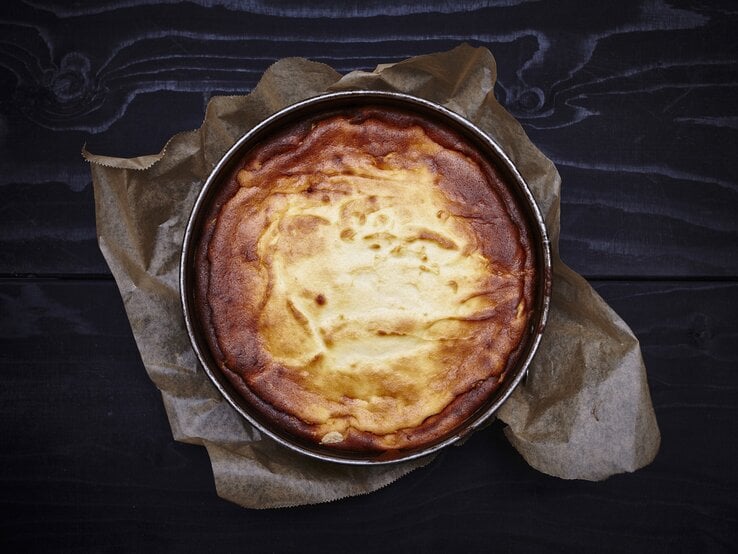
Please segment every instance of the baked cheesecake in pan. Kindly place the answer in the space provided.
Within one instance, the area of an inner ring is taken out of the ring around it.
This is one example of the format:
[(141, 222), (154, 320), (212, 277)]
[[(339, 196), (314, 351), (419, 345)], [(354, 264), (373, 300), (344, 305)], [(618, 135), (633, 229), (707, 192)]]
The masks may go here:
[(538, 239), (531, 229), (529, 216), (499, 168), (464, 136), (421, 112), (378, 103), (326, 109), (283, 126), (247, 149), (204, 209), (194, 257), (194, 312), (214, 362), (259, 420), (279, 433), (324, 449), (391, 456), (437, 443), (465, 425), (530, 352), (531, 328), (539, 324), (536, 302), (540, 294)]

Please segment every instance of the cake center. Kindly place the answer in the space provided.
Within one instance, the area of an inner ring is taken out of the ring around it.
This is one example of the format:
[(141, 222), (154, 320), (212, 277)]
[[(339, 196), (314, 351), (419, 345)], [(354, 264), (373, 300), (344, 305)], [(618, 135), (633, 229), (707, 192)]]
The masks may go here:
[[(394, 166), (390, 157), (381, 164), (356, 162), (350, 171), (312, 176), (309, 184), (302, 175), (286, 175), (267, 201), (270, 220), (258, 242), (258, 252), (270, 274), (259, 325), (265, 346), (273, 359), (300, 376), (302, 387), (325, 398), (340, 401), (351, 399), (361, 405), (363, 413), (374, 413), (386, 409), (387, 398), (400, 405), (409, 405), (423, 398), (423, 410), (407, 410), (401, 425), (416, 425), (448, 405), (454, 393), (442, 382), (448, 372), (443, 353), (473, 333), (473, 327), (492, 306), (484, 291), (490, 264), (476, 249), (474, 234), (465, 220), (451, 216), (449, 202), (436, 185), (434, 176), (424, 164)], [(321, 422), (329, 416), (319, 407), (303, 416)], [(369, 420), (361, 426), (376, 427)]]

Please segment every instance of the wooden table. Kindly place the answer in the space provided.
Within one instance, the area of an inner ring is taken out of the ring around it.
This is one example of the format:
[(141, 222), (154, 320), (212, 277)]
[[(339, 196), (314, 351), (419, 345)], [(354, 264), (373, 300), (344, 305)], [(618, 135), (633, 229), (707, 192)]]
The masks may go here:
[[(191, 3), (102, 1), (88, 8), (54, 0), (3, 3), (0, 12), (0, 326), (1, 543), (4, 551), (377, 551), (570, 551), (707, 552), (736, 550), (738, 408), (738, 184), (738, 7), (731, 1), (524, 2), (336, 2), (332, 8), (294, 1), (271, 7), (260, 1)], [(464, 41), (491, 49), (499, 65), (498, 97), (558, 168), (563, 179), (561, 252), (564, 260), (591, 282), (640, 337), (662, 438), (661, 452), (648, 468), (597, 483), (559, 480), (536, 472), (507, 444), (499, 423), (477, 434), (463, 447), (446, 449), (432, 464), (371, 495), (296, 509), (248, 511), (217, 498), (207, 457), (203, 448), (173, 442), (159, 396), (140, 360), (114, 281), (97, 248), (90, 171), (79, 155), (84, 142), (92, 152), (127, 157), (158, 152), (173, 133), (198, 127), (211, 95), (248, 93), (272, 61), (296, 55), (327, 63), (341, 72), (449, 49)]]

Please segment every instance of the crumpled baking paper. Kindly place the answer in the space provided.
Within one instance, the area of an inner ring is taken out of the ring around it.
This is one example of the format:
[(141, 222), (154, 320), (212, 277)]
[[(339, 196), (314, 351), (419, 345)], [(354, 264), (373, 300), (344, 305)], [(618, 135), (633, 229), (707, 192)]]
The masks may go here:
[(175, 440), (203, 445), (210, 455), (217, 492), (222, 497), (246, 507), (265, 508), (317, 503), (373, 491), (430, 462), (431, 457), (392, 465), (374, 466), (348, 466), (314, 460), (285, 449), (247, 424), (218, 393), (199, 364), (188, 340), (179, 298), (178, 267), (184, 231), (193, 204), (212, 167), (239, 137), (272, 113), (299, 100), (332, 91), (363, 89), (398, 91), (429, 99), (465, 116), (496, 139), (526, 179), (543, 214), (552, 244), (554, 278), (549, 320), (526, 381), (520, 385), (496, 415), (507, 424), (506, 437), (532, 467), (551, 475), (569, 479), (599, 480), (620, 472), (634, 471), (652, 461), (661, 442), (638, 341), (628, 327), (581, 277), (565, 266), (558, 256), (560, 178), (553, 164), (531, 143), (516, 120), (495, 100), (496, 63), (489, 50), (462, 45), (453, 50), (378, 66), (373, 72), (358, 71), (342, 76), (326, 65), (298, 58), (283, 59), (269, 68), (250, 95), (215, 97), (209, 102), (201, 129), (174, 136), (159, 154), (126, 159), (82, 153), (90, 163), (94, 187), (99, 244), (118, 285), (144, 365), (161, 393)]

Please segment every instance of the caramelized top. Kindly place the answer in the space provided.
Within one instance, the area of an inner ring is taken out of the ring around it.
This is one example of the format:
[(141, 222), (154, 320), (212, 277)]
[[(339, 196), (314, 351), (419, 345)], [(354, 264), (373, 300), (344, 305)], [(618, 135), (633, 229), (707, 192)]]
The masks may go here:
[(436, 439), (460, 424), (490, 395), (515, 359), (530, 318), (534, 272), (531, 241), (518, 206), (495, 170), (461, 139), (418, 116), (379, 108), (340, 113), (291, 128), (253, 150), (215, 204), (199, 255), (202, 267), (199, 282), (201, 312), (209, 324), (211, 347), (232, 382), (263, 416), (292, 433), (339, 448), (385, 450), (414, 447)]

